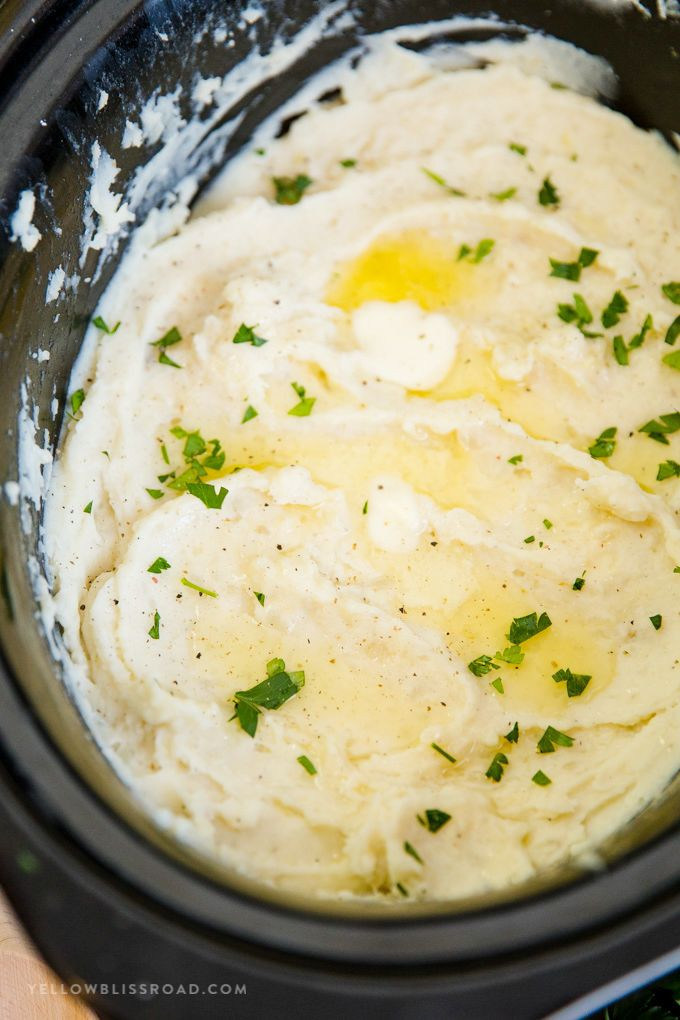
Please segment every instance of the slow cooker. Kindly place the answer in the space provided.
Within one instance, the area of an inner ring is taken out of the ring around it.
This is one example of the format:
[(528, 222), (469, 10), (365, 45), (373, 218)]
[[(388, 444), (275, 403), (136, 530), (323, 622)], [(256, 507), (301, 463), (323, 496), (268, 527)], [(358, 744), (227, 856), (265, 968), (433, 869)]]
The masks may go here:
[[(367, 33), (428, 22), (432, 28), (403, 34), (403, 45), (424, 48), (434, 40), (520, 39), (533, 30), (550, 34), (603, 57), (614, 70), (619, 88), (608, 101), (644, 128), (657, 130), (674, 146), (680, 127), (680, 12), (671, 0), (557, 0), (551, 5), (535, 0), (265, 0), (260, 4), (228, 0), (7, 0), (0, 8), (0, 476), (5, 494), (0, 503), (0, 879), (29, 934), (58, 975), (85, 995), (101, 1017), (139, 1018), (303, 1016), (528, 1020), (541, 1017), (580, 1018), (637, 985), (680, 964), (680, 782), (676, 781), (628, 827), (603, 847), (598, 869), (570, 867), (503, 894), (455, 905), (403, 905), (386, 910), (287, 899), (221, 870), (158, 830), (112, 771), (65, 686), (55, 654), (60, 634), (38, 609), (44, 569), (39, 541), (40, 503), (14, 497), (12, 484), (18, 476), (18, 416), (27, 413), (47, 448), (57, 449), (69, 374), (94, 308), (139, 224), (160, 208), (171, 209), (189, 179), (195, 198), (229, 157), (247, 144), (257, 126), (287, 102), (314, 72), (356, 47)], [(83, 226), (93, 214), (90, 192), (94, 143), (116, 160), (115, 190), (135, 218), (81, 260)], [(149, 98), (179, 90), (179, 109), (189, 127), (170, 142), (160, 134), (139, 148), (122, 147), (125, 121), (136, 121)], [(235, 86), (221, 107), (192, 118), (190, 94), (197, 75), (220, 78), (235, 71)], [(33, 226), (42, 237), (33, 245), (21, 239), (16, 209), (27, 190), (34, 196)], [(275, 51), (289, 58), (262, 63), (256, 84), (239, 85), (238, 67)], [(58, 302), (45, 298), (56, 278), (63, 284)]]

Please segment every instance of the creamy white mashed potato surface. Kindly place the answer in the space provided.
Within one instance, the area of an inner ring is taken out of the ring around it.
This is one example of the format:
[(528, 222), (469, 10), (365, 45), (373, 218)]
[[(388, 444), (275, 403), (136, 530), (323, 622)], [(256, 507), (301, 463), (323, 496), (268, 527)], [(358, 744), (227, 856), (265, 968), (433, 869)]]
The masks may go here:
[(680, 530), (680, 318), (680, 163), (666, 143), (592, 101), (502, 58), (485, 68), (446, 70), (447, 65), (387, 44), (344, 77), (342, 101), (317, 104), (283, 136), (238, 158), (199, 216), (169, 240), (126, 259), (100, 310), (99, 339), (81, 358), (45, 523), (57, 612), (73, 662), (73, 682), (103, 748), (161, 825), (249, 876), (283, 889), (328, 897), (451, 899), (514, 885), (572, 856), (584, 858), (661, 792), (680, 764)]

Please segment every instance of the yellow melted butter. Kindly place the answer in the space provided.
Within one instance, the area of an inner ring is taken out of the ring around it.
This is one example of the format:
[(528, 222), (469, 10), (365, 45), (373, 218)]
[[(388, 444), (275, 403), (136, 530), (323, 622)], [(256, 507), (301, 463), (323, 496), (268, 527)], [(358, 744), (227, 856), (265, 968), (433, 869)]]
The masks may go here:
[[(551, 627), (520, 645), (525, 656), (519, 667), (497, 662), (500, 668), (479, 679), (478, 683), (488, 685), (499, 676), (503, 680), (505, 705), (547, 714), (548, 721), (558, 718), (570, 702), (590, 700), (605, 688), (614, 677), (616, 658), (601, 629), (578, 605), (579, 595), (566, 585), (561, 589), (553, 588), (542, 597), (535, 578), (528, 579), (525, 585), (505, 581), (500, 575), (497, 580), (485, 583), (448, 618), (446, 625), (451, 647), (467, 663), (483, 654), (493, 655), (509, 646), (507, 635), (513, 618), (546, 611), (552, 622)], [(570, 668), (573, 673), (589, 674), (592, 678), (584, 693), (577, 699), (568, 699), (565, 683), (556, 683), (551, 676), (560, 668)]]
[(391, 237), (379, 238), (355, 259), (339, 269), (330, 283), (326, 298), (327, 303), (350, 313), (368, 301), (398, 302), (410, 300), (416, 302), (424, 311), (435, 311), (453, 306), (463, 298), (479, 291), (484, 269), (483, 264), (473, 265), (457, 258), (460, 245), (422, 231), (408, 231)]

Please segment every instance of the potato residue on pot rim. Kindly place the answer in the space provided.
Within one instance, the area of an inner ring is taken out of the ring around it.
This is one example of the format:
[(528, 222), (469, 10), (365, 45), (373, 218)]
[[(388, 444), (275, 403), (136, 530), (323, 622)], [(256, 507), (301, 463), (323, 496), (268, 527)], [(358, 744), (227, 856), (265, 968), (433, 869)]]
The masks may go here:
[(77, 375), (70, 399), (71, 418), (48, 498), (44, 535), (55, 579), (56, 608), (98, 739), (159, 824), (243, 873), (284, 890), (326, 897), (448, 900), (514, 885), (571, 857), (585, 857), (658, 794), (680, 765), (678, 701), (680, 443), (680, 284), (679, 161), (661, 139), (509, 58), (518, 48), (489, 45), (490, 67), (457, 69), (386, 42), (344, 77), (341, 101), (317, 104), (284, 135), (239, 156), (193, 222), (167, 241), (125, 259), (95, 323), (100, 335), (85, 385)]

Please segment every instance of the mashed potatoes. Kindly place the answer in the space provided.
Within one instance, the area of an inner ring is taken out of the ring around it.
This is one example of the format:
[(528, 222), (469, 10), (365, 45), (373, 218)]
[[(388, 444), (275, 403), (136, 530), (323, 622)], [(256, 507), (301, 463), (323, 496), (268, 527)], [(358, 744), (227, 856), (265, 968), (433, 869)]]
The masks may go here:
[(74, 685), (111, 760), (162, 825), (250, 877), (308, 895), (446, 900), (513, 885), (571, 856), (586, 855), (658, 794), (680, 765), (680, 531), (680, 346), (680, 162), (664, 142), (596, 103), (501, 60), (485, 69), (446, 70), (422, 57), (388, 45), (346, 77), (342, 101), (315, 105), (286, 135), (237, 159), (201, 216), (166, 242), (126, 260), (100, 311), (98, 344), (80, 366), (45, 523), (58, 614), (74, 664)]

